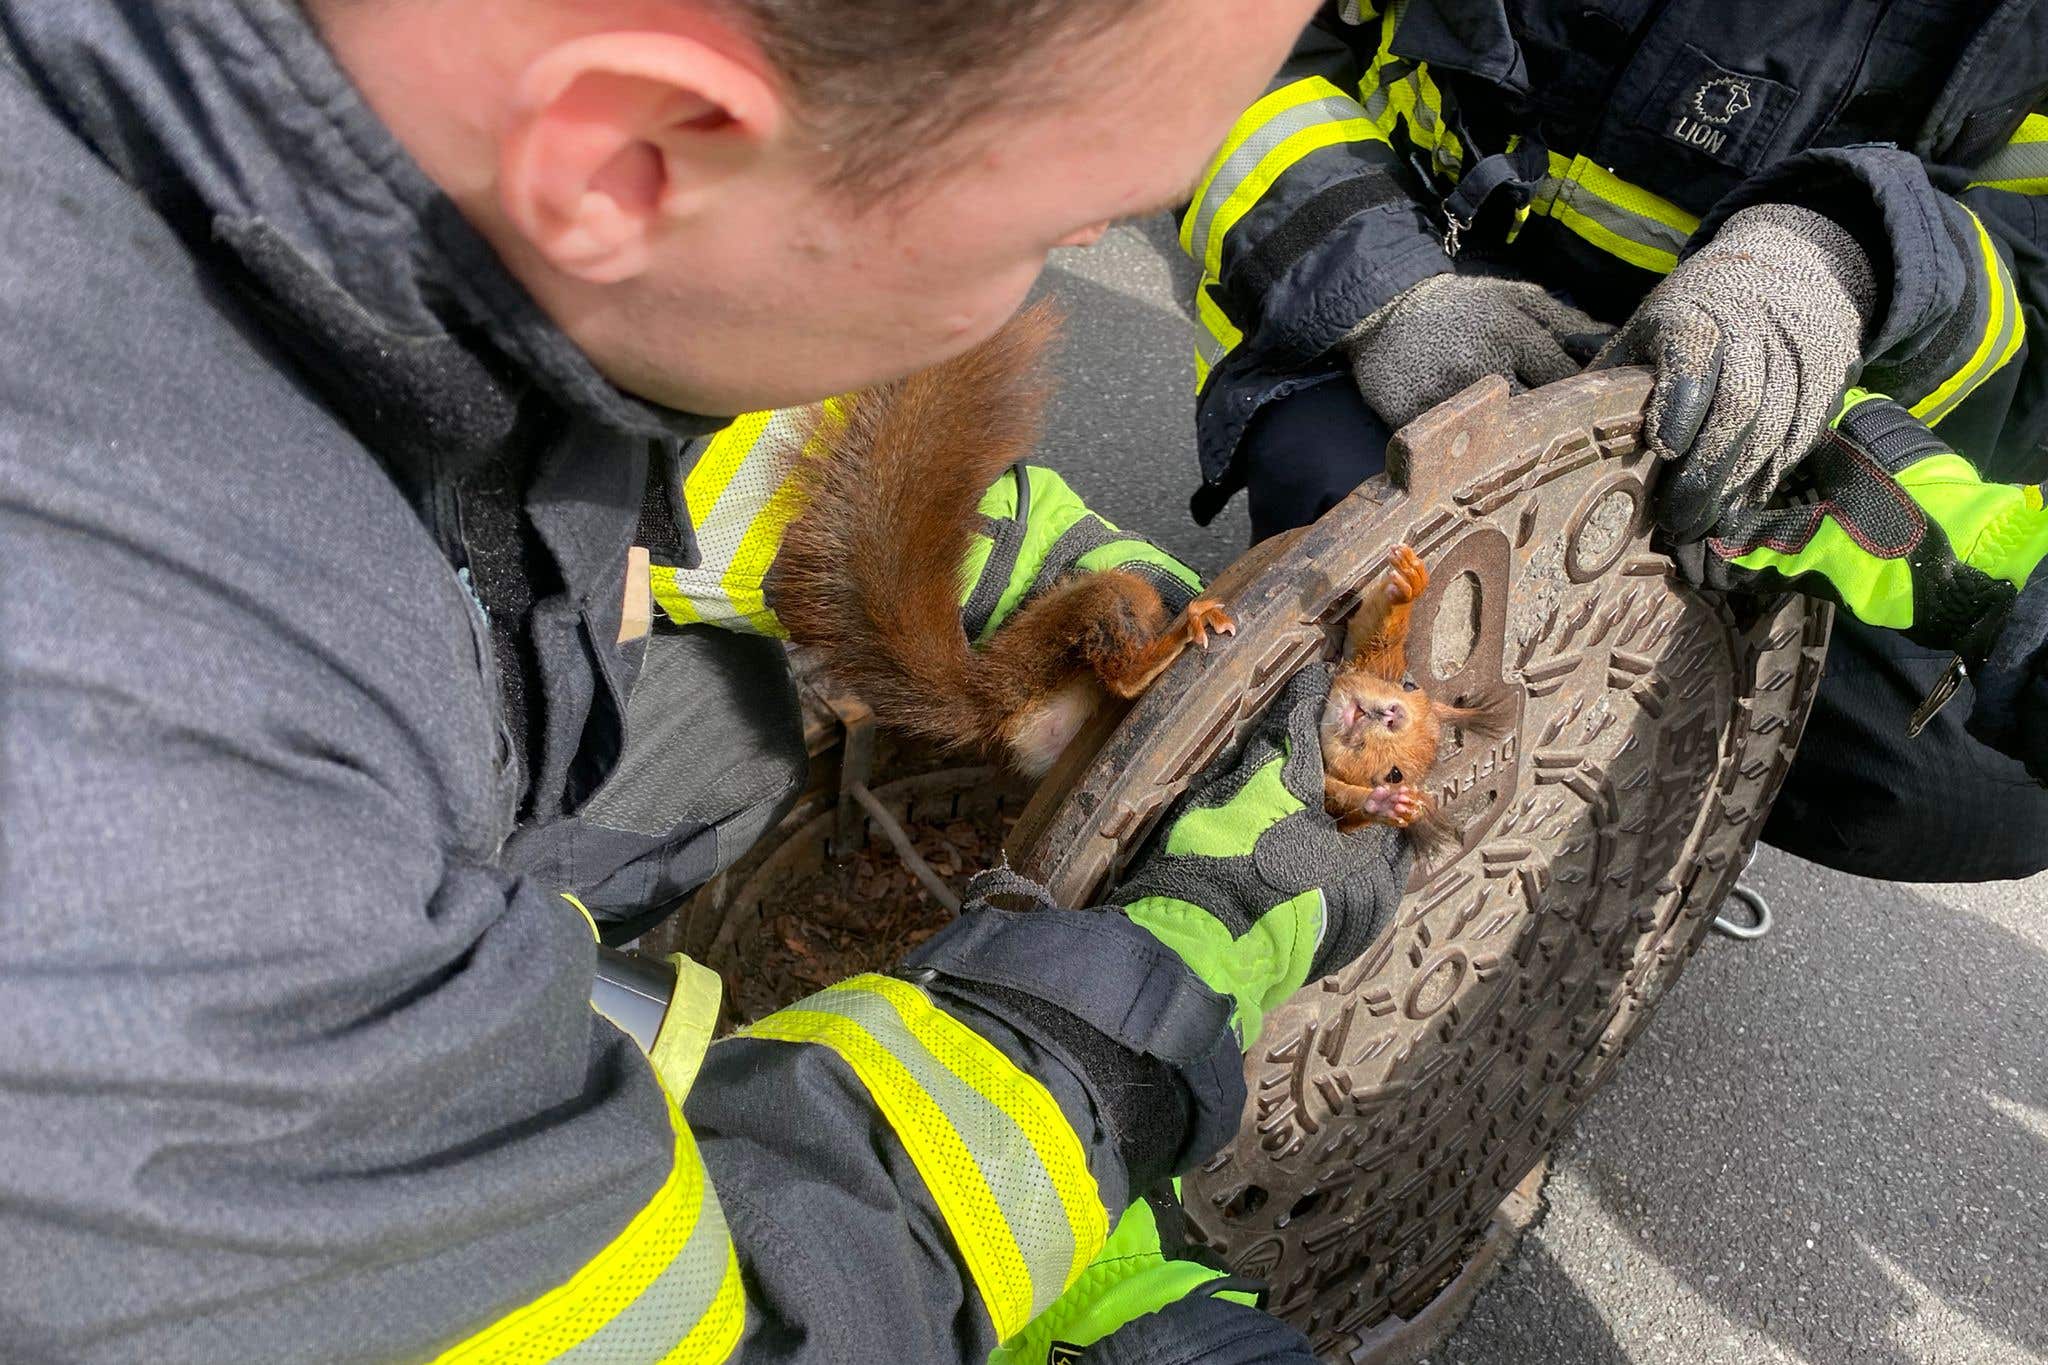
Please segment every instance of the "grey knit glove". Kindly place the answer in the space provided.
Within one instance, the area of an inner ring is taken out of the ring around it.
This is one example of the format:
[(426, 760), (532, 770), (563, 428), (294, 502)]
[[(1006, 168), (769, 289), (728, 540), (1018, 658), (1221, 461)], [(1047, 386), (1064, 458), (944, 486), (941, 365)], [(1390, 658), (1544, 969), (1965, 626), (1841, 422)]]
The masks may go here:
[(1216, 764), (1170, 809), (1146, 857), (1108, 899), (1174, 950), (1209, 987), (1234, 999), (1233, 1021), (1247, 1046), (1259, 1035), (1264, 1015), (1302, 985), (1340, 968), (1364, 952), (1391, 923), (1404, 887), (1412, 855), (1406, 835), (1382, 824), (1345, 834), (1325, 811), (1320, 726), (1333, 671), (1326, 665), (1313, 665), (1293, 677), (1235, 755)]
[(1790, 469), (1807, 456), (1860, 371), (1862, 335), (1876, 304), (1876, 283), (1869, 258), (1850, 234), (1819, 212), (1772, 203), (1733, 213), (1706, 246), (1684, 260), (1651, 292), (1595, 364), (1648, 363), (1656, 368), (1656, 380), (1646, 419), (1652, 452), (1676, 465), (1660, 483), (1659, 518), (1666, 531), (1681, 544), (1699, 540), (1731, 508), (1760, 508)]
[(1610, 336), (1612, 328), (1555, 299), (1534, 283), (1493, 277), (1438, 274), (1411, 286), (1355, 327), (1338, 342), (1365, 402), (1389, 425), (1396, 428), (1489, 375), (1502, 375), (1521, 387), (1534, 388), (1576, 374)]

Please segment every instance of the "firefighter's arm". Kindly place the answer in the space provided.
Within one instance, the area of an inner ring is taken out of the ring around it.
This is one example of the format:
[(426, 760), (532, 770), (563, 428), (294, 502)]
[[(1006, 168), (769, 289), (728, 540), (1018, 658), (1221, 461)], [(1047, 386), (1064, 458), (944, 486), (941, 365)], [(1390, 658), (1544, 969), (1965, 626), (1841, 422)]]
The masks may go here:
[(1327, 6), (1261, 99), (1239, 118), (1195, 187), (1180, 220), (1180, 243), (1198, 266), (1196, 369), (1206, 462), (1213, 442), (1232, 444), (1246, 416), (1222, 401), (1233, 376), (1267, 372), (1294, 375), (1324, 358), (1343, 335), (1410, 285), (1451, 268), (1435, 208), (1421, 173), (1462, 165), (1466, 151), (1442, 120), (1442, 96), (1425, 66), (1393, 57), (1389, 49), (1393, 17), (1369, 2)]
[(1140, 534), (1122, 529), (1091, 510), (1059, 474), (1043, 466), (1019, 464), (996, 480), (979, 504), (984, 530), (974, 538), (960, 573), (962, 624), (971, 642), (984, 644), (1027, 599), (1069, 574), (1116, 569), (1141, 576), (1157, 590), (1169, 614), (1179, 612), (1200, 590), (1203, 582), (1195, 571)]
[(1242, 1103), (1241, 1065), (1223, 999), (1201, 985), (1165, 945), (1120, 915), (1056, 911), (1005, 917), (990, 911), (957, 923), (895, 974), (854, 977), (713, 1045), (684, 1106), (739, 1251), (749, 1309), (744, 1359), (979, 1360), (1020, 1333), (1087, 1271), (1132, 1192), (1187, 1164), (1227, 1134)]

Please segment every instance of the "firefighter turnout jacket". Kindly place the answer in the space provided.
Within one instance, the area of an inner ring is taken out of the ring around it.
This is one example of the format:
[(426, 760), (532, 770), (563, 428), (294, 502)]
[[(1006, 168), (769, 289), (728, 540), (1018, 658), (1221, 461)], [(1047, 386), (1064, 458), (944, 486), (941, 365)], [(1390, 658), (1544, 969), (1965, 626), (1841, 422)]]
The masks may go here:
[[(707, 878), (791, 793), (778, 776), (739, 824), (708, 808), (640, 820), (656, 803), (610, 793), (656, 654), (623, 625), (635, 541), (674, 540), (671, 568), (755, 562), (747, 534), (685, 496), (718, 425), (643, 406), (604, 384), (369, 112), (293, 4), (222, 0), (0, 1), (0, 519), (0, 1355), (12, 1360), (872, 1361), (985, 1359), (1082, 1277), (1135, 1193), (1187, 1161), (1197, 1115), (1236, 1112), (1242, 1084), (1223, 1004), (1150, 935), (1117, 915), (1034, 915), (994, 966), (937, 939), (916, 971), (850, 980), (708, 1048), (701, 972), (652, 1058), (592, 1009), (592, 922), (662, 900)], [(771, 709), (788, 683), (690, 645), (656, 699), (694, 755), (720, 753), (726, 719)], [(992, 492), (982, 611), (998, 615), (1026, 555), (1017, 484)], [(668, 607), (767, 627), (743, 570), (712, 584), (667, 579)], [(1042, 556), (1146, 553), (1068, 506)], [(692, 628), (677, 635), (764, 646), (745, 666), (777, 666), (768, 641)], [(1056, 1003), (1016, 980), (1020, 960), (1057, 985)]]
[[(2039, 483), (2048, 469), (2048, 4), (2026, 0), (1346, 0), (1326, 6), (1266, 95), (1242, 115), (1195, 189), (1179, 223), (1181, 244), (1198, 266), (1196, 375), (1203, 484), (1194, 505), (1205, 520), (1244, 482), (1235, 458), (1246, 429), (1266, 404), (1311, 385), (1347, 379), (1335, 342), (1403, 290), (1430, 275), (1469, 267), (1538, 281), (1615, 324), (1734, 210), (1764, 201), (1799, 204), (1834, 218), (1858, 238), (1878, 271), (1880, 310), (1864, 340), (1864, 384), (1897, 397), (1995, 482)], [(2048, 726), (2027, 721), (2048, 703), (2048, 583), (2031, 584), (1979, 690), (1971, 729), (2048, 775)]]

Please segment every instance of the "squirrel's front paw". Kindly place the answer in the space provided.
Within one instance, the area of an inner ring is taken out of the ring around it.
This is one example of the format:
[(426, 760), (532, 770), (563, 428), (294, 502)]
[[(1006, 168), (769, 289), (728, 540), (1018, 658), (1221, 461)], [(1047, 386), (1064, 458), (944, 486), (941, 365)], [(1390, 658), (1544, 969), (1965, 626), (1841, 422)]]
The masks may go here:
[(1418, 599), (1430, 582), (1429, 572), (1416, 551), (1406, 543), (1395, 547), (1386, 580), (1385, 590), (1389, 601), (1394, 604), (1410, 603)]
[(1230, 636), (1236, 633), (1237, 625), (1217, 600), (1198, 598), (1188, 604), (1185, 615), (1185, 627), (1189, 641), (1198, 647), (1207, 648), (1207, 633), (1213, 631), (1218, 635)]
[(1374, 787), (1362, 806), (1362, 813), (1381, 822), (1397, 828), (1408, 828), (1424, 815), (1427, 800), (1417, 788), (1404, 783), (1397, 785), (1382, 784)]

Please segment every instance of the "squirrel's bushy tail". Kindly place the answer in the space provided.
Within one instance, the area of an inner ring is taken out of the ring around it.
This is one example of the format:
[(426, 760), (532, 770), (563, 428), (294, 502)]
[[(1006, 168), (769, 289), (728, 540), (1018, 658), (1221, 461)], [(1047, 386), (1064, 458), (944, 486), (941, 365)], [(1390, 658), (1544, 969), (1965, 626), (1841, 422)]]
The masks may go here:
[(820, 650), (826, 671), (874, 709), (878, 723), (946, 744), (996, 750), (1003, 742), (1004, 706), (984, 675), (960, 625), (959, 583), (962, 564), (982, 519), (977, 505), (994, 480), (1035, 448), (1050, 387), (1044, 360), (1059, 327), (1055, 309), (1042, 303), (1021, 314), (994, 336), (952, 361), (841, 401), (819, 418), (821, 452), (804, 462), (799, 478), (805, 509), (788, 530), (770, 582), (775, 611), (795, 642)]

